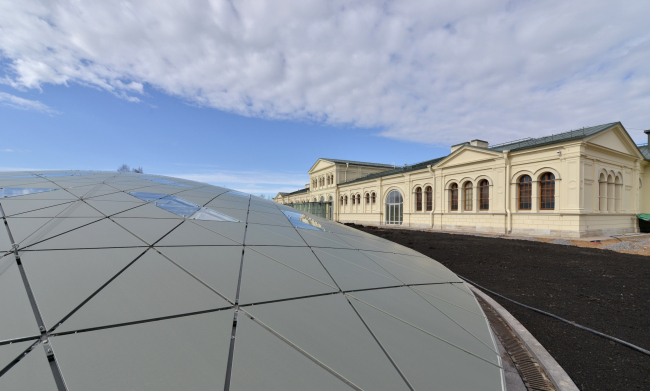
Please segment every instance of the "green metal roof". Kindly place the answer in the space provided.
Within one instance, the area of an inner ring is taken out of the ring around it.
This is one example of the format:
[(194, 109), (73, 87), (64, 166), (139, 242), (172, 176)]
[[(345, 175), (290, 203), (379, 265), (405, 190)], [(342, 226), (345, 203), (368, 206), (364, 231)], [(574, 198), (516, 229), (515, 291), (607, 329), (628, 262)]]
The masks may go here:
[(364, 162), (348, 160), (335, 159), (325, 158), (321, 158), (319, 159), (325, 160), (339, 164), (345, 164), (356, 165), (374, 167), (390, 168), (394, 168), (394, 165), (390, 164), (375, 163), (369, 162)]
[(535, 147), (585, 138), (596, 134), (620, 124), (620, 122), (616, 122), (579, 129), (543, 137), (526, 139), (495, 145), (487, 149), (500, 152), (507, 150), (511, 151), (522, 150)]

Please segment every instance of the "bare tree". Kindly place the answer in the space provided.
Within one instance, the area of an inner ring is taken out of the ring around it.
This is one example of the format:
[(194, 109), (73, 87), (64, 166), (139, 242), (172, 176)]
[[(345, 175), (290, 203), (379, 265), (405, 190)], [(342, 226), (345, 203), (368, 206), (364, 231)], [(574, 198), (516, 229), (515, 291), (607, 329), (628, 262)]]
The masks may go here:
[(128, 165), (124, 164), (117, 169), (118, 172), (122, 172), (122, 173), (126, 172), (130, 172), (130, 167)]
[(144, 168), (140, 167), (135, 168), (135, 166), (132, 170), (132, 172), (136, 173), (141, 174), (143, 173), (143, 169)]
[(259, 197), (263, 199), (266, 199), (267, 198), (265, 194), (261, 193)]

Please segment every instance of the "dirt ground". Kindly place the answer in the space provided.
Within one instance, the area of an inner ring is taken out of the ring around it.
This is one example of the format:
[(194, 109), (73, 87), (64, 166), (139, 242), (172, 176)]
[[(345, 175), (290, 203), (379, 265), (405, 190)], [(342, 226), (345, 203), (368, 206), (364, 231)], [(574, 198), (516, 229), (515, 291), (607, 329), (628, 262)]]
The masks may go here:
[[(358, 226), (351, 226), (409, 247), (438, 261), (456, 273), (507, 297), (613, 336), (646, 349), (650, 349), (650, 257), (589, 247), (602, 246), (594, 244), (579, 246), (562, 245), (535, 241)], [(556, 320), (531, 311), (497, 297), (492, 297), (514, 315), (543, 345), (566, 371), (581, 390), (650, 390), (650, 357), (646, 355)]]

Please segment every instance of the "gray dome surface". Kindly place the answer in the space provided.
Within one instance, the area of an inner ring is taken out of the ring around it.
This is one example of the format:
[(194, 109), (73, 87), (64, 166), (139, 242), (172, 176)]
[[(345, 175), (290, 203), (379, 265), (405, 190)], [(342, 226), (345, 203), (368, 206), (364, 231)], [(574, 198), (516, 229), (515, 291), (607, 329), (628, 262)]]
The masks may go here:
[(5, 228), (0, 234), (0, 390), (248, 390), (504, 390), (503, 369), (487, 320), (475, 298), (456, 275), (437, 262), (410, 249), (345, 226), (263, 199), (224, 188), (176, 178), (131, 173), (66, 171), (48, 172), (0, 173), (0, 202)]

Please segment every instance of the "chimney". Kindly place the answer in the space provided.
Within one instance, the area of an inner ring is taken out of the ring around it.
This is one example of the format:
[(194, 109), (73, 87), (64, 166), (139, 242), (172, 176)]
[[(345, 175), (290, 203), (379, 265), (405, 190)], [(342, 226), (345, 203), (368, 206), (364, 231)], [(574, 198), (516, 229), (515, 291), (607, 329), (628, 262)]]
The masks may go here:
[(644, 133), (647, 134), (648, 138), (648, 144), (650, 147), (650, 129), (646, 130), (645, 129)]
[(462, 143), (461, 143), (454, 145), (451, 146), (451, 151), (452, 153), (456, 150), (466, 145), (470, 145), (469, 144), (468, 142), (464, 142)]
[(473, 146), (485, 148), (488, 148), (489, 144), (487, 141), (479, 140), (480, 139), (475, 139), (470, 142), (470, 145)]

